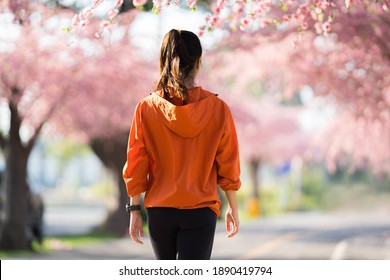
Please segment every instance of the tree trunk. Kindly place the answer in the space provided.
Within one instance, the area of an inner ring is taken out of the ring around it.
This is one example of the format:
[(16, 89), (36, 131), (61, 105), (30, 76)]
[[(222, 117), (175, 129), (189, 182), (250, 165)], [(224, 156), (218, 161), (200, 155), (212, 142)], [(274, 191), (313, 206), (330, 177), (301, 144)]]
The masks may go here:
[(251, 159), (249, 163), (249, 175), (252, 185), (252, 189), (251, 196), (258, 199), (260, 197), (259, 192), (259, 188), (258, 171), (260, 163), (260, 160), (258, 159)]
[(251, 159), (249, 162), (249, 175), (252, 187), (252, 190), (251, 195), (249, 199), (248, 211), (250, 216), (255, 217), (256, 217), (261, 215), (260, 194), (259, 187), (258, 172), (260, 164), (260, 159)]
[(116, 206), (111, 210), (103, 224), (98, 228), (116, 233), (120, 235), (126, 234), (128, 230), (129, 216), (125, 210), (125, 205), (129, 200), (122, 174), (123, 167), (125, 163), (126, 159), (127, 143), (128, 133), (126, 132), (111, 138), (95, 138), (90, 143), (91, 148), (107, 168), (112, 171), (115, 176), (117, 182), (116, 184), (118, 188), (117, 194), (118, 194)]
[(3, 180), (4, 186), (2, 202), (2, 212), (0, 226), (0, 248), (8, 250), (19, 250), (28, 249), (28, 244), (26, 236), (26, 226), (29, 196), (29, 188), (26, 180), (27, 176), (27, 166), (28, 158), (32, 148), (28, 145), (24, 146), (21, 140), (19, 132), (20, 131), (21, 119), (18, 114), (16, 106), (10, 103), (11, 121), (9, 137), (4, 149), (6, 167)]

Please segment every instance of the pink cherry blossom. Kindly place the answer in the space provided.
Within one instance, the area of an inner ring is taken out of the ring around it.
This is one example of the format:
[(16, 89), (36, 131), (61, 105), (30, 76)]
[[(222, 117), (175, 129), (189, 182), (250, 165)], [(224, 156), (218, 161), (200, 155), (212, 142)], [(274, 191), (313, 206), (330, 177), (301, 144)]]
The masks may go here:
[(324, 0), (326, 1), (321, 1), (319, 5), (319, 7), (323, 10), (324, 10), (328, 9), (330, 5), (328, 1)]
[(305, 21), (301, 23), (301, 26), (303, 30), (309, 29), (308, 28), (309, 26), (307, 22)]
[(93, 0), (91, 6), (92, 8), (96, 8), (98, 6), (103, 2), (106, 0)]
[(324, 32), (330, 32), (331, 30), (331, 24), (327, 21), (328, 22), (324, 22), (322, 25), (322, 28)]
[(353, 2), (353, 0), (345, 0), (345, 5), (348, 9), (350, 7)]
[(317, 34), (321, 34), (323, 33), (322, 24), (320, 22), (316, 22), (314, 27)]
[(242, 24), (245, 28), (246, 27), (250, 24), (250, 21), (247, 19), (243, 19), (241, 22), (241, 26)]
[[(367, 6), (368, 1), (362, 0), (355, 1), (349, 0), (342, 1), (314, 0), (292, 1), (288, 0), (280, 1), (265, 0), (261, 1), (248, 1), (240, 0), (236, 1), (218, 0), (213, 0), (210, 2), (211, 10), (204, 23), (211, 32), (216, 28), (230, 27), (232, 30), (236, 30), (238, 26), (245, 31), (251, 24), (242, 25), (241, 23), (247, 20), (263, 27), (270, 26), (263, 19), (270, 19), (273, 26), (277, 26), (282, 22), (291, 26), (304, 25), (299, 28), (306, 31), (314, 30), (318, 33), (328, 33), (330, 25), (326, 23), (319, 31), (318, 22), (322, 24), (327, 21), (329, 23), (334, 21), (336, 24), (338, 15), (345, 12), (345, 8), (349, 9), (364, 6), (365, 12), (369, 12), (379, 8), (386, 12), (389, 10), (390, 0), (379, 0)], [(180, 2), (176, 0), (153, 0), (153, 11), (157, 14), (162, 12), (164, 7), (170, 6), (172, 4), (176, 5)], [(196, 9), (198, 0), (185, 0), (189, 9)], [(133, 4), (138, 7), (146, 4), (148, 0), (133, 0)], [(105, 0), (93, 0), (91, 8), (92, 11)], [(80, 12), (80, 18), (89, 18), (91, 14)], [(76, 32), (79, 27), (77, 25), (71, 25), (69, 29)], [(116, 0), (116, 7), (120, 7), (124, 0)], [(218, 18), (218, 20), (209, 21), (210, 18)], [(83, 26), (89, 21), (83, 21)], [(113, 20), (114, 16), (109, 18)]]
[(147, 2), (147, 0), (133, 0), (133, 5), (136, 7), (145, 5)]
[(187, 0), (186, 2), (188, 7), (191, 9), (196, 9), (197, 7), (197, 0)]
[(118, 9), (114, 8), (115, 9), (110, 9), (108, 15), (109, 15), (109, 19), (111, 19), (111, 20), (118, 15), (119, 11)]
[(111, 22), (107, 20), (105, 22), (104, 20), (101, 24), (101, 28), (109, 28), (111, 26)]

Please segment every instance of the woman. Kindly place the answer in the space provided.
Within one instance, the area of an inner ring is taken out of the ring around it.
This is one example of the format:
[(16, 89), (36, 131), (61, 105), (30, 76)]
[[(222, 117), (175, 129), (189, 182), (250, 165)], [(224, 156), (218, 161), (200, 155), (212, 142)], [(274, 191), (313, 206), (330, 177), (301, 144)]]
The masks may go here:
[(139, 102), (135, 111), (130, 132), (127, 153), (127, 161), (122, 171), (130, 201), (126, 208), (130, 213), (129, 234), (133, 241), (142, 244), (143, 224), (140, 209), (140, 194), (145, 193), (144, 206), (147, 210), (149, 234), (156, 259), (210, 259), (212, 250), (217, 218), (220, 214), (220, 200), (218, 196), (218, 185), (226, 194), (228, 207), (225, 218), (228, 237), (232, 237), (238, 232), (239, 222), (236, 192), (240, 186), (240, 172), (238, 143), (234, 124), (228, 105), (215, 95), (195, 85), (195, 78), (199, 70), (202, 48), (198, 37), (190, 31), (171, 30), (165, 36), (162, 43), (160, 55), (160, 78), (156, 87), (156, 91)]

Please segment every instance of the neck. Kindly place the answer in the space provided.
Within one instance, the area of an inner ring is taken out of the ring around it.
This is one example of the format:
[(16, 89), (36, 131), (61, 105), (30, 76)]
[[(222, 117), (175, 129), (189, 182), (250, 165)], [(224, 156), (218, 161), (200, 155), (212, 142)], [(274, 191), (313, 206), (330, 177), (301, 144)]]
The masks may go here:
[(195, 72), (194, 70), (196, 69), (193, 69), (189, 74), (187, 78), (184, 81), (185, 86), (187, 89), (194, 88), (196, 86), (195, 81)]
[(189, 89), (196, 87), (196, 85), (194, 81), (193, 80), (191, 81), (186, 82), (188, 81), (185, 82), (185, 86), (188, 90)]

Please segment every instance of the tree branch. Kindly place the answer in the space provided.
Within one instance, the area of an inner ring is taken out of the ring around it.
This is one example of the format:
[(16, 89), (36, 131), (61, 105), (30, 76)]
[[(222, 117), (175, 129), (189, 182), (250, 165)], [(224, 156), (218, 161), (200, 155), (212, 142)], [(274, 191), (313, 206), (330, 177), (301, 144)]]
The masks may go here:
[(26, 147), (29, 151), (30, 152), (34, 146), (35, 143), (44, 125), (50, 118), (53, 114), (57, 108), (59, 104), (61, 104), (67, 93), (67, 89), (65, 90), (64, 90), (62, 95), (61, 95), (57, 101), (49, 110), (46, 115), (41, 121), (39, 125), (34, 132), (34, 133), (28, 142)]
[[(378, 41), (381, 48), (385, 57), (390, 61), (390, 46), (388, 40), (386, 40), (387, 38), (385, 36), (381, 38), (378, 37)], [(387, 17), (382, 15), (381, 14), (380, 19), (384, 25), (387, 25), (387, 29), (388, 28), (390, 28), (390, 17)], [(385, 37), (386, 39), (384, 39)]]
[(8, 140), (7, 142), (7, 140), (1, 131), (0, 132), (0, 149), (4, 151), (7, 145)]

